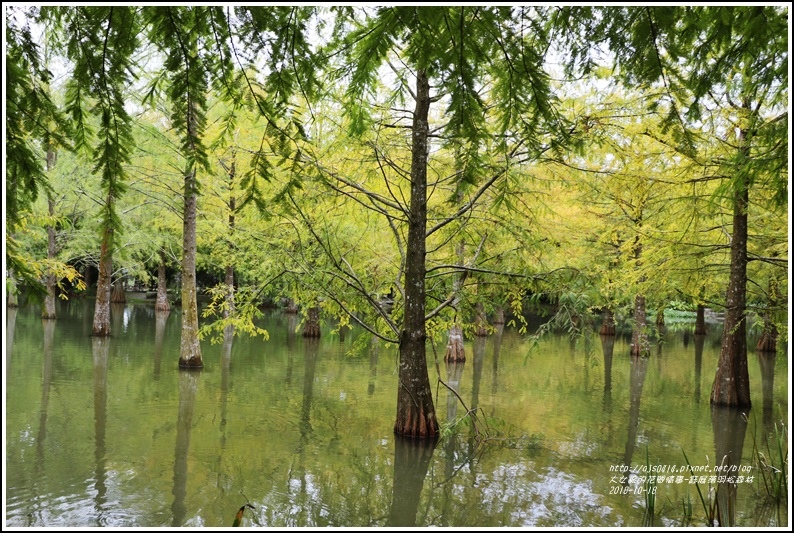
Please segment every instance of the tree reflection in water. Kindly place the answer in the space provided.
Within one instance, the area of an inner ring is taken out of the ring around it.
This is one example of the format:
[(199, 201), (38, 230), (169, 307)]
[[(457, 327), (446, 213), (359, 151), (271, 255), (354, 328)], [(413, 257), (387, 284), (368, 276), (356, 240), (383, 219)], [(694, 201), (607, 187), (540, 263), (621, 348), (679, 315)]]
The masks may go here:
[(631, 467), (631, 463), (636, 442), (639, 419), (640, 406), (643, 387), (648, 365), (648, 357), (632, 355), (630, 359), (630, 403), (629, 414), (628, 435), (623, 459), (623, 463), (630, 471)]
[(385, 525), (391, 527), (413, 527), (417, 525), (417, 512), (425, 478), (437, 443), (437, 439), (408, 439), (395, 435), (394, 440), (395, 447), (392, 498), (388, 519)]
[(717, 496), (718, 525), (726, 527), (732, 527), (736, 525), (737, 484), (735, 480), (741, 471), (741, 462), (742, 452), (747, 426), (747, 410), (716, 406), (712, 406), (711, 411), (715, 448), (715, 467), (720, 467), (718, 473)]
[(172, 526), (180, 527), (185, 523), (186, 509), (185, 501), (187, 489), (188, 460), (190, 440), (198, 380), (201, 370), (179, 370), (179, 403), (175, 451), (173, 485), (172, 493), (174, 497), (171, 509), (173, 517)]
[(111, 339), (107, 337), (101, 337), (93, 336), (92, 341), (94, 388), (94, 414), (95, 436), (95, 494), (94, 499), (97, 518), (97, 526), (101, 527), (105, 525), (103, 516), (107, 499), (106, 447), (105, 442), (107, 407), (107, 384), (108, 356)]

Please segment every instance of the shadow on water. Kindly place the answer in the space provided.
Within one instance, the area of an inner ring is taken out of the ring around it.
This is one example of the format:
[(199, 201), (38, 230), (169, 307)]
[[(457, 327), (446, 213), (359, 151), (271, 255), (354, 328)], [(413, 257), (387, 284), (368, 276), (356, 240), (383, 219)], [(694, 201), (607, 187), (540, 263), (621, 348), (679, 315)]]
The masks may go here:
[(630, 356), (630, 403), (629, 412), (628, 435), (623, 460), (623, 464), (630, 470), (633, 455), (636, 443), (642, 392), (648, 365), (648, 358), (640, 356)]
[[(36, 448), (33, 479), (34, 485), (37, 481), (46, 478), (45, 455), (45, 445), (47, 434), (47, 425), (49, 409), (50, 390), (52, 381), (53, 368), (53, 349), (55, 325), (55, 320), (49, 319), (42, 319), (43, 335), (42, 389), (41, 398), (38, 431), (36, 437)], [(37, 509), (39, 516), (43, 509)], [(43, 519), (40, 515), (39, 520)]]
[[(311, 442), (314, 431), (312, 425), (311, 416), (316, 366), (320, 343), (320, 339), (316, 337), (303, 337), (304, 355), (304, 372), (302, 397), (299, 420), (299, 429), (300, 435), (294, 455), (294, 460), (289, 470), (288, 477), (288, 487), (297, 486), (298, 494), (291, 497), (298, 510), (293, 518), (296, 524), (302, 524), (311, 523), (309, 516), (311, 508), (310, 478), (312, 474), (306, 465), (306, 448)], [(293, 484), (292, 480), (297, 480), (297, 484)]]
[(14, 335), (17, 315), (17, 308), (13, 307), (8, 307), (7, 310), (6, 325), (6, 329), (5, 333), (6, 337), (6, 371), (10, 371), (11, 356), (14, 339)]
[(162, 355), (165, 329), (170, 310), (169, 310), (155, 312), (155, 326), (154, 349), (154, 372), (153, 376), (155, 381), (159, 381), (160, 376)]
[(604, 412), (608, 414), (612, 413), (612, 365), (615, 340), (615, 335), (600, 335), (602, 347), (604, 364), (604, 386), (602, 403)]
[[(229, 391), (231, 387), (230, 380), (231, 355), (232, 351), (234, 336), (234, 326), (230, 325), (224, 328), (224, 335), (221, 350), (221, 380), (220, 403), (221, 415), (219, 427), (221, 435), (220, 444), (222, 453), (226, 450), (227, 407)], [(218, 471), (221, 472), (220, 463), (223, 453), (219, 454), (219, 466)]]
[(703, 334), (694, 334), (695, 354), (695, 401), (696, 405), (700, 405), (701, 401), (701, 378), (702, 368), (703, 352), (706, 336)]
[(171, 508), (173, 517), (171, 526), (180, 527), (184, 524), (186, 515), (186, 500), (188, 469), (188, 459), (193, 418), (198, 383), (201, 371), (191, 370), (179, 370), (179, 403), (177, 423), (177, 431), (174, 458), (173, 494), (174, 498)]
[(731, 527), (736, 525), (737, 484), (735, 480), (740, 473), (742, 450), (748, 423), (746, 410), (731, 408), (712, 406), (711, 413), (715, 447), (715, 466), (719, 468), (717, 488), (717, 525)]
[(479, 396), (480, 386), (483, 370), (486, 347), (487, 337), (483, 336), (475, 336), (473, 343), (473, 351), (472, 392), (472, 399), (470, 409), (475, 410), (479, 405)]
[(504, 328), (504, 323), (499, 323), (495, 324), (495, 330), (492, 336), (493, 352), (492, 375), (492, 395), (495, 396), (498, 388), (498, 376), (499, 360)]
[[(465, 368), (465, 361), (448, 361), (446, 364), (446, 382), (454, 391), (448, 389), (447, 394), (446, 419), (447, 423), (454, 421), (457, 417), (458, 406), (460, 402), (456, 393), (460, 391), (460, 386), (464, 368)], [(456, 458), (458, 449), (458, 439), (453, 436), (444, 439), (444, 454), (445, 460), (444, 465), (445, 479), (452, 479), (456, 472)], [(450, 504), (454, 501), (454, 497), (450, 492), (447, 485), (444, 485), (442, 509), (446, 510)], [(449, 513), (442, 511), (441, 518), (441, 526), (444, 527), (448, 526), (448, 519)]]
[(417, 514), (423, 486), (436, 445), (438, 441), (434, 439), (408, 439), (395, 435), (394, 440), (395, 449), (394, 458), (394, 469), (391, 505), (385, 527), (417, 527)]
[(375, 393), (375, 385), (377, 377), (377, 370), (379, 358), (380, 344), (378, 338), (373, 335), (370, 341), (369, 354), (369, 376), (367, 392), (370, 397)]
[(773, 414), (774, 398), (773, 394), (774, 390), (774, 376), (776, 356), (776, 352), (760, 351), (756, 351), (761, 371), (762, 385), (762, 422), (766, 431), (770, 433), (774, 432)]
[(292, 381), (292, 376), (294, 365), (294, 355), (298, 323), (298, 318), (297, 314), (290, 313), (286, 314), (287, 324), (286, 347), (287, 359), (285, 383), (289, 385)]
[(95, 437), (95, 493), (94, 500), (98, 528), (106, 525), (104, 516), (107, 499), (106, 443), (107, 393), (107, 383), (108, 357), (111, 341), (110, 337), (98, 337), (94, 336), (92, 340), (94, 390), (94, 415)]

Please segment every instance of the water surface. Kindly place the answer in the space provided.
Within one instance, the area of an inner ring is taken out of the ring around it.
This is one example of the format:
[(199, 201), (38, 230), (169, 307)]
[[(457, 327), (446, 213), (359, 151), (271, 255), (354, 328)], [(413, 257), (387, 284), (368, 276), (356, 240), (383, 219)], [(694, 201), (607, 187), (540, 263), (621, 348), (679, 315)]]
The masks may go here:
[[(60, 304), (57, 321), (41, 321), (39, 308), (8, 310), (5, 343), (6, 527), (230, 526), (238, 509), (248, 502), (242, 525), (275, 527), (338, 526), (546, 527), (567, 526), (633, 527), (646, 525), (648, 500), (640, 485), (619, 479), (650, 465), (666, 470), (656, 488), (653, 525), (706, 525), (705, 513), (689, 474), (676, 478), (686, 458), (706, 475), (730, 449), (732, 465), (745, 478), (720, 494), (735, 501), (734, 524), (746, 526), (787, 526), (787, 515), (765, 501), (754, 450), (788, 420), (788, 371), (786, 359), (748, 353), (753, 407), (743, 418), (712, 411), (708, 401), (719, 352), (720, 328), (713, 324), (707, 337), (690, 335), (691, 325), (671, 326), (661, 339), (654, 337), (650, 358), (630, 358), (627, 335), (605, 340), (593, 332), (573, 340), (565, 334), (548, 335), (532, 351), (527, 337), (508, 327), (484, 338), (466, 340), (467, 362), (453, 366), (435, 362), (430, 348), (428, 364), (438, 417), (443, 424), (461, 420), (467, 409), (478, 412), (476, 424), (459, 423), (435, 447), (394, 438), (392, 431), (396, 410), (397, 349), (373, 342), (361, 329), (346, 330), (341, 337), (326, 325), (318, 341), (301, 337), (296, 316), (271, 311), (262, 321), (270, 340), (235, 337), (219, 343), (201, 342), (205, 369), (195, 372), (179, 371), (180, 310), (157, 318), (151, 305), (122, 305), (112, 308), (112, 338), (91, 338), (91, 303), (76, 301)], [(720, 485), (704, 476), (701, 491)], [(437, 381), (438, 377), (458, 390), (455, 396)]]

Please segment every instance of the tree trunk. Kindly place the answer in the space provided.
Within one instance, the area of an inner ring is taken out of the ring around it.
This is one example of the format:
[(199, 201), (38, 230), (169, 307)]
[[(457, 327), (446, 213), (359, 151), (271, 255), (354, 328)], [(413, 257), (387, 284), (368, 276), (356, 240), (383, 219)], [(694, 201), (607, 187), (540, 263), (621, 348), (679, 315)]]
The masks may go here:
[(599, 333), (600, 335), (615, 336), (616, 334), (616, 327), (614, 313), (610, 308), (604, 308), (602, 316), (602, 324)]
[(444, 361), (449, 363), (462, 362), (466, 361), (462, 329), (459, 324), (455, 324), (450, 328)]
[(702, 304), (698, 304), (697, 309), (696, 316), (695, 329), (694, 334), (699, 335), (706, 335), (705, 316), (705, 308)]
[[(102, 337), (111, 335), (110, 316), (111, 284), (112, 266), (112, 260), (111, 241), (113, 230), (107, 227), (103, 233), (100, 254), (94, 314), (92, 330), (92, 336)], [(109, 196), (108, 201), (112, 201)]]
[(405, 280), (405, 303), (403, 327), (400, 335), (399, 352), (399, 376), (396, 419), (394, 431), (399, 436), (436, 439), (439, 432), (429, 380), (426, 357), (425, 303), (425, 272), (427, 205), (427, 170), (430, 93), (429, 80), (424, 69), (416, 72), (416, 105), (413, 117), (412, 136), (411, 193), (408, 226)]
[[(42, 319), (56, 319), (55, 301), (56, 293), (56, 280), (54, 275), (50, 272), (45, 275), (45, 283), (46, 293), (42, 313)], [(48, 238), (47, 255), (49, 260), (54, 260), (57, 254), (56, 231), (54, 220), (55, 210), (55, 202), (51, 194), (47, 192), (48, 213), (50, 217), (50, 221), (47, 226), (47, 234)], [(55, 165), (56, 157), (56, 153), (53, 149), (52, 145), (48, 144), (46, 154), (46, 170), (49, 175)]]
[(91, 288), (96, 286), (98, 275), (98, 268), (91, 264), (85, 264), (83, 271), (83, 278), (85, 282), (86, 288), (90, 289)]
[(124, 284), (123, 279), (118, 279), (113, 284), (112, 292), (111, 297), (111, 303), (116, 304), (126, 304), (126, 296), (124, 288)]
[(634, 316), (633, 318), (634, 324), (632, 335), (631, 348), (631, 355), (636, 356), (648, 356), (650, 352), (647, 330), (645, 299), (643, 295), (635, 295)]
[[(56, 279), (54, 273), (48, 272), (45, 277), (46, 296), (45, 296), (42, 314), (42, 319), (56, 319), (56, 314), (55, 300), (56, 296)], [(57, 254), (56, 231), (53, 221), (47, 225), (48, 246), (47, 247), (48, 259), (54, 260)], [(55, 203), (51, 194), (47, 194), (48, 210), (49, 215), (52, 221), (55, 214)], [(54, 162), (54, 153), (48, 151), (47, 156), (47, 166), (49, 171), (51, 167), (51, 158)]]
[(493, 324), (496, 325), (504, 324), (505, 322), (505, 314), (504, 309), (500, 306), (498, 307), (497, 307), (494, 313)]
[(778, 332), (776, 327), (769, 318), (768, 313), (765, 313), (764, 318), (764, 325), (762, 333), (757, 343), (756, 347), (756, 351), (773, 353), (776, 352)]
[(291, 298), (287, 298), (287, 302), (286, 303), (284, 312), (288, 314), (292, 314), (293, 315), (298, 313), (298, 307), (294, 300)]
[(196, 227), (197, 193), (196, 173), (193, 169), (185, 175), (183, 227), (182, 286), (181, 294), (182, 298), (182, 324), (180, 350), (179, 367), (184, 369), (203, 368), (203, 363), (198, 335), (198, 322), (196, 272)]
[[(769, 309), (766, 309), (763, 314), (763, 320), (764, 324), (762, 333), (757, 343), (756, 348), (757, 351), (774, 353), (776, 352), (778, 331), (774, 323), (771, 319), (771, 313)], [(777, 305), (778, 285), (776, 279), (771, 279), (769, 283), (769, 291), (768, 304), (769, 308), (773, 308)]]
[(304, 323), (303, 337), (310, 338), (318, 338), (321, 336), (320, 325), (320, 309), (316, 306), (312, 306), (307, 311), (307, 315), (305, 325)]
[(7, 271), (6, 285), (7, 299), (7, 308), (18, 308), (18, 298), (16, 281), (13, 269), (9, 268)]
[(656, 325), (659, 335), (663, 334), (665, 329), (665, 325), (664, 308), (660, 307), (657, 311), (656, 316)]
[(157, 295), (155, 307), (155, 311), (161, 313), (170, 311), (171, 306), (168, 299), (167, 290), (166, 265), (166, 256), (164, 251), (161, 249), (159, 253), (160, 257), (160, 262), (158, 266), (158, 276)]
[[(226, 304), (222, 317), (227, 318), (233, 315), (235, 311), (234, 272), (234, 264), (227, 264), (225, 268)], [(229, 203), (228, 205), (229, 209), (228, 222), (230, 235), (234, 234), (235, 224), (235, 215), (236, 203), (234, 195), (230, 193)], [(236, 165), (234, 160), (232, 160), (231, 166), (228, 172), (229, 176), (229, 188), (233, 191)]]
[(226, 297), (225, 296), (226, 304), (223, 313), (223, 317), (227, 318), (233, 315), (235, 310), (235, 300), (234, 277), (234, 265), (227, 265), (225, 269), (225, 275)]
[(475, 327), (474, 332), (475, 336), (484, 337), (488, 335), (487, 323), (487, 319), (483, 304), (479, 301), (475, 306)]
[(736, 187), (734, 199), (733, 232), (731, 242), (731, 263), (729, 280), (726, 298), (726, 308), (721, 349), (711, 395), (711, 404), (729, 407), (746, 408), (751, 407), (746, 340), (746, 294), (747, 242), (747, 211), (749, 196), (748, 184), (742, 180)]

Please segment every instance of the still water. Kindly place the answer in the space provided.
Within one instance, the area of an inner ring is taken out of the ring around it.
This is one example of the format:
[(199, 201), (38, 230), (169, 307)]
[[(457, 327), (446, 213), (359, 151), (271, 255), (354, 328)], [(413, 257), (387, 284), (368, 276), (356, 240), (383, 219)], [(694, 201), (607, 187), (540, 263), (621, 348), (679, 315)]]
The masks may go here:
[[(341, 336), (324, 326), (320, 340), (307, 340), (295, 331), (299, 318), (273, 311), (262, 320), (270, 339), (235, 337), (219, 343), (201, 342), (205, 369), (197, 372), (178, 371), (181, 314), (177, 308), (159, 319), (150, 305), (114, 306), (111, 339), (91, 338), (92, 304), (76, 301), (60, 304), (57, 321), (41, 321), (39, 308), (8, 309), (5, 335), (5, 527), (96, 527), (231, 526), (238, 510), (248, 502), (241, 525), (253, 527), (317, 527), (434, 526), (439, 527), (706, 526), (706, 512), (698, 494), (717, 489), (736, 526), (788, 526), (786, 498), (780, 506), (768, 503), (755, 448), (765, 446), (776, 432), (788, 429), (788, 370), (786, 358), (748, 353), (753, 406), (745, 419), (710, 409), (709, 396), (719, 351), (720, 327), (713, 324), (707, 337), (690, 335), (691, 325), (670, 325), (661, 342), (654, 336), (651, 357), (632, 360), (625, 334), (605, 343), (595, 332), (572, 340), (565, 333), (546, 337), (532, 350), (528, 337), (507, 326), (488, 337), (466, 340), (466, 363), (448, 367), (443, 361), (444, 343), (438, 345), (438, 367), (429, 348), (429, 371), (441, 424), (461, 419), (467, 409), (477, 409), (477, 424), (459, 424), (433, 447), (396, 439), (392, 432), (396, 409), (397, 349), (373, 342), (363, 330), (347, 330)], [(737, 483), (721, 486), (711, 476), (728, 449)], [(620, 479), (650, 466), (656, 471), (657, 487)], [(684, 455), (699, 474), (699, 485), (692, 484)], [(457, 389), (457, 396), (436, 382), (440, 378)]]

